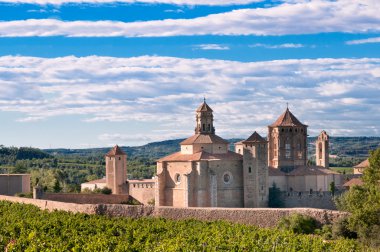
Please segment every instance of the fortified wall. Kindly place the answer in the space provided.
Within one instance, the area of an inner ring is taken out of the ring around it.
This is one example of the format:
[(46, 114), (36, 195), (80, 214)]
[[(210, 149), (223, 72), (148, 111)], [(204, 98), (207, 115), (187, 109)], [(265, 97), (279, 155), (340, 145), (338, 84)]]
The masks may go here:
[(142, 206), (135, 206), (116, 204), (82, 204), (68, 203), (45, 200), (40, 200), (0, 195), (0, 200), (4, 200), (14, 202), (35, 205), (41, 209), (50, 211), (59, 210), (76, 213), (95, 214), (104, 215), (112, 217), (128, 217), (132, 218), (151, 217), (159, 217), (176, 220), (189, 219), (194, 219), (206, 221), (221, 220), (231, 221), (231, 222), (258, 226), (261, 227), (274, 227), (282, 217), (287, 216), (294, 213), (298, 213), (309, 216), (314, 218), (322, 224), (328, 224), (341, 217), (347, 216), (348, 213), (331, 210), (304, 208), (286, 208), (282, 209), (262, 208), (184, 208), (164, 207)]

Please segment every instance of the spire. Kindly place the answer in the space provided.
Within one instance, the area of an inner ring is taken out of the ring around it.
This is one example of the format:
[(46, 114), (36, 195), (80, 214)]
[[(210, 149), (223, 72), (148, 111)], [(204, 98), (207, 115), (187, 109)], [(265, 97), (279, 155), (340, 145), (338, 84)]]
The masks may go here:
[(106, 155), (108, 157), (112, 157), (118, 155), (126, 155), (126, 153), (117, 145), (113, 147)]
[(285, 126), (307, 126), (303, 124), (289, 111), (288, 104), (286, 110), (273, 124), (269, 125), (272, 127)]
[(195, 133), (198, 134), (213, 134), (215, 133), (215, 129), (213, 126), (213, 111), (206, 102), (206, 98), (204, 97), (203, 103), (197, 108), (196, 113), (196, 124)]
[(244, 143), (260, 143), (265, 142), (263, 143), (268, 142), (263, 138), (255, 131), (249, 138), (241, 142)]
[(196, 112), (213, 112), (213, 111), (206, 102), (206, 98), (204, 98), (204, 100), (202, 104), (197, 108)]

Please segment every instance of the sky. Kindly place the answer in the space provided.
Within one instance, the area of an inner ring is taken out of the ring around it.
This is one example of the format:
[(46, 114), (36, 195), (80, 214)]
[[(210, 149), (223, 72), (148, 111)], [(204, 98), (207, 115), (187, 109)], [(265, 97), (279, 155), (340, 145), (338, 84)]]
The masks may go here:
[(267, 133), (267, 126), (275, 121), (288, 107), (300, 121), (309, 126), (309, 135), (314, 136), (324, 129), (332, 136), (380, 136), (380, 8), (380, 0), (270, 0), (140, 0), (0, 0), (0, 144), (7, 146), (29, 146), (43, 148), (83, 148), (112, 146), (116, 144), (127, 146), (143, 145), (150, 142), (189, 137), (194, 134), (195, 110), (205, 98), (214, 111), (216, 133), (223, 138), (246, 138), (255, 130), (265, 137)]

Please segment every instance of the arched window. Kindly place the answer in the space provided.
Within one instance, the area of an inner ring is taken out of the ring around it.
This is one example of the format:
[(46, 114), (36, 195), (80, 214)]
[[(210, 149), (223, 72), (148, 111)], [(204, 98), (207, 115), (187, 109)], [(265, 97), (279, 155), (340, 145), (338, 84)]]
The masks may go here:
[(206, 129), (206, 128), (205, 124), (202, 125), (203, 131), (207, 130)]
[(252, 172), (251, 167), (248, 167), (248, 172), (251, 173)]
[(322, 159), (322, 143), (319, 143), (318, 147), (319, 155), (319, 159)]

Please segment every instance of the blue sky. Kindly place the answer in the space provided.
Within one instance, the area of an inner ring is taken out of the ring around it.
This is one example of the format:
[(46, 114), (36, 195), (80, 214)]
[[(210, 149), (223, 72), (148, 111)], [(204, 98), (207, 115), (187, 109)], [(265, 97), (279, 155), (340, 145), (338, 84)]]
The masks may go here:
[(266, 126), (274, 121), (285, 109), (288, 102), (291, 110), (301, 121), (309, 125), (309, 135), (316, 135), (323, 129), (333, 136), (380, 136), (380, 17), (378, 13), (380, 2), (373, 0), (356, 1), (350, 0), (275, 0), (271, 1), (249, 0), (127, 0), (115, 2), (108, 0), (3, 0), (0, 4), (0, 117), (1, 144), (19, 146), (80, 148), (118, 145), (140, 145), (148, 142), (191, 136), (194, 128), (194, 111), (205, 97), (215, 112), (215, 123), (217, 134), (225, 138), (246, 138), (255, 130), (266, 136)]

